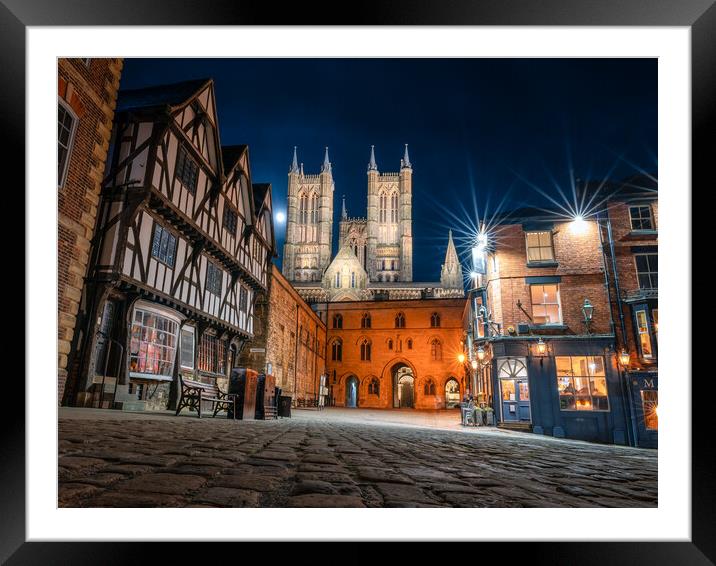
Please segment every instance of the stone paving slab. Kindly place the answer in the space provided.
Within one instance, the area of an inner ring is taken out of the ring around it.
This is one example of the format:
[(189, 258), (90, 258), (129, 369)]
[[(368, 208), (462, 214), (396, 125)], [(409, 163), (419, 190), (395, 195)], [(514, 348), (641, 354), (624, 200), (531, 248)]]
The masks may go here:
[(58, 505), (62, 507), (655, 507), (657, 503), (657, 451), (595, 444), (485, 428), (461, 428), (450, 411), (430, 411), (295, 410), (293, 418), (270, 421), (233, 421), (167, 413), (138, 413), (61, 408), (59, 422)]

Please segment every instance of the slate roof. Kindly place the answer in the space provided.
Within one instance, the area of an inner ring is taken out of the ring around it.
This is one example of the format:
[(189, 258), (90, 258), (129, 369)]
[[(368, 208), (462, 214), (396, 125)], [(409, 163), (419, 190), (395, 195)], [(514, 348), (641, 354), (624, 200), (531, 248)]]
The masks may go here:
[(185, 102), (208, 84), (212, 79), (204, 78), (137, 89), (119, 90), (116, 112), (145, 108), (153, 108), (167, 106), (175, 106)]

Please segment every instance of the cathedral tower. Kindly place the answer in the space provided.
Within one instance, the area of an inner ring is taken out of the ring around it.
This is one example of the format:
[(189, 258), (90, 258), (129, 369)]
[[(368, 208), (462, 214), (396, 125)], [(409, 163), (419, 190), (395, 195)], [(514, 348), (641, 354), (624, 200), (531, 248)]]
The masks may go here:
[(399, 173), (379, 173), (375, 157), (374, 146), (371, 146), (371, 154), (367, 172), (368, 197), (367, 212), (367, 269), (371, 282), (412, 282), (412, 169), (406, 145)]
[(327, 147), (319, 175), (305, 175), (302, 163), (299, 168), (296, 148), (294, 148), (293, 160), (288, 173), (288, 201), (286, 239), (284, 246), (282, 273), (290, 281), (321, 281), (323, 273), (331, 262), (332, 244), (333, 202), (334, 184), (331, 165)]

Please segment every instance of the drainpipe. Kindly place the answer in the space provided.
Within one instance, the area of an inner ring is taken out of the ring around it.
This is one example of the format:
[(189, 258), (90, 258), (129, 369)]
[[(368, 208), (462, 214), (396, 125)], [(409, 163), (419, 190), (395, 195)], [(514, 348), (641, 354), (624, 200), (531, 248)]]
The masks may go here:
[(294, 386), (293, 390), (294, 402), (294, 406), (297, 406), (297, 370), (298, 366), (299, 344), (300, 339), (299, 332), (299, 305), (300, 304), (296, 303), (296, 331), (295, 335), (296, 345), (295, 349), (294, 370)]

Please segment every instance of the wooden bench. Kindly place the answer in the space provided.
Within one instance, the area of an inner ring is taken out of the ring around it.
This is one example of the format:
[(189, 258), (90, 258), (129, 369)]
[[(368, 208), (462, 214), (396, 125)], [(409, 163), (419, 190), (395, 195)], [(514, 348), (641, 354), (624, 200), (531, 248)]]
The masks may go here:
[[(176, 415), (180, 414), (181, 409), (186, 407), (197, 412), (200, 419), (202, 415), (202, 401), (209, 402), (213, 404), (213, 418), (220, 410), (225, 410), (228, 412), (232, 405), (235, 405), (236, 399), (236, 395), (222, 392), (216, 383), (209, 384), (188, 379), (180, 375), (180, 386), (181, 392), (176, 411)], [(235, 419), (236, 411), (232, 411)]]

